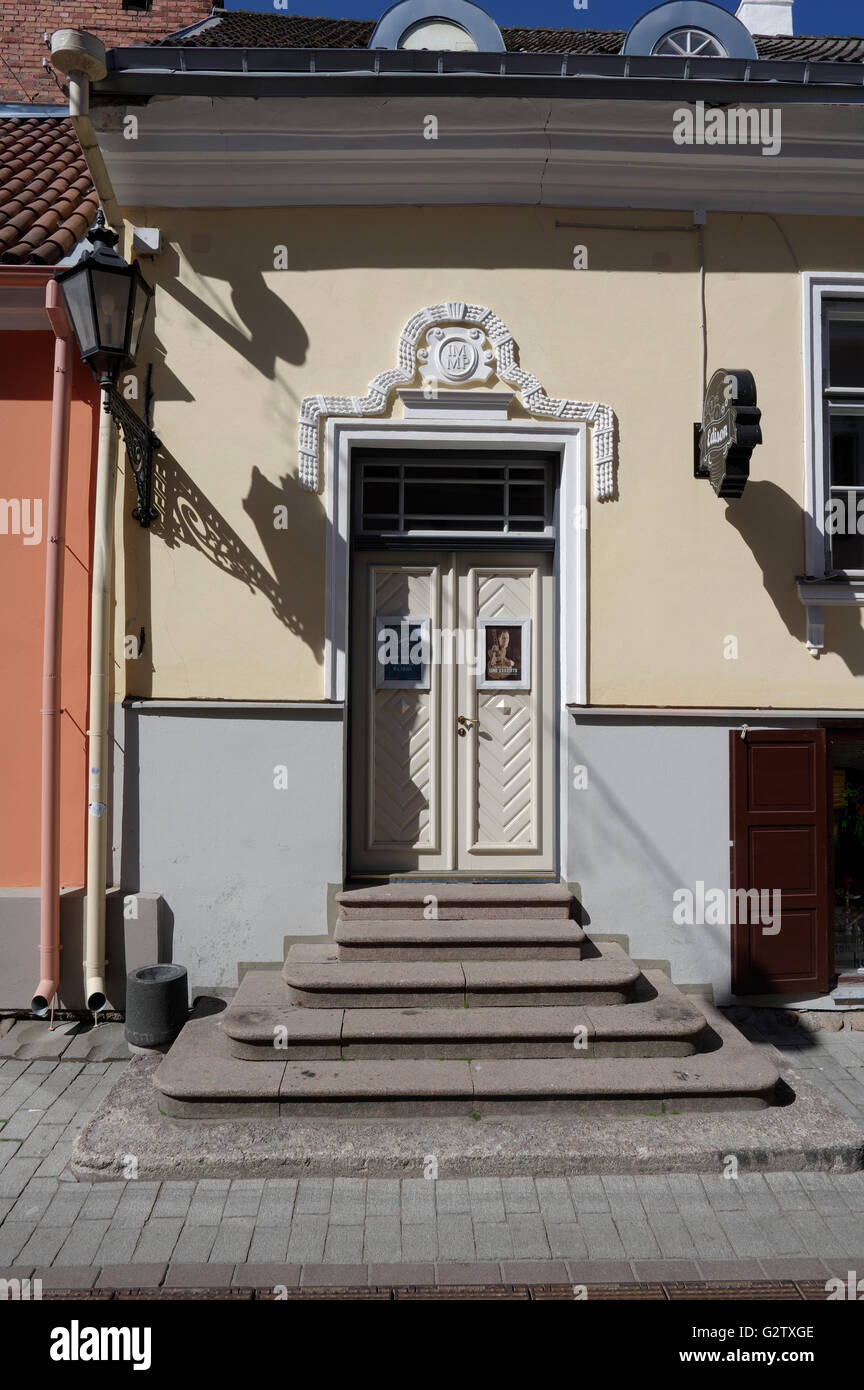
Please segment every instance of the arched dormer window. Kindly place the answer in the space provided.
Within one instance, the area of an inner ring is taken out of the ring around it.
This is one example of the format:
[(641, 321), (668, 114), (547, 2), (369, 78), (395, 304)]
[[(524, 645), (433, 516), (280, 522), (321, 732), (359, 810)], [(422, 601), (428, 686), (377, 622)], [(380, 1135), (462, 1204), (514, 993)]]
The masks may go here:
[(711, 57), (745, 59), (757, 58), (757, 53), (751, 33), (735, 16), (710, 0), (667, 0), (638, 19), (628, 33), (622, 51), (626, 55), (707, 58)]
[(727, 51), (715, 36), (700, 28), (686, 27), (671, 31), (663, 36), (652, 48), (652, 56), (679, 56), (728, 57)]
[(368, 44), (371, 49), (389, 49), (498, 52), (504, 51), (505, 45), (497, 24), (485, 10), (467, 0), (400, 0), (382, 15)]

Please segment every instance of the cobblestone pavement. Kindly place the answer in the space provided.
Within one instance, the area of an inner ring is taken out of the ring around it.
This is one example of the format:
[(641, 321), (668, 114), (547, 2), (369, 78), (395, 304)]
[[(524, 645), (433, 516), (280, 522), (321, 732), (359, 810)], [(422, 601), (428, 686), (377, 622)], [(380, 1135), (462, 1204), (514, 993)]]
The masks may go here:
[[(864, 1172), (844, 1175), (817, 1172), (746, 1174), (729, 1181), (720, 1174), (629, 1177), (417, 1179), (285, 1179), (77, 1182), (67, 1168), (74, 1136), (122, 1072), (126, 1062), (67, 1060), (63, 1053), (58, 1060), (5, 1059), (0, 1065), (0, 1269), (54, 1270), (54, 1281), (77, 1287), (132, 1278), (130, 1264), (140, 1284), (176, 1280), (200, 1279), (189, 1267), (209, 1266), (209, 1282), (236, 1284), (237, 1270), (290, 1265), (299, 1282), (370, 1282), (395, 1265), (411, 1265), (422, 1284), (437, 1264), (445, 1282), (458, 1282), (469, 1265), (486, 1271), (476, 1282), (507, 1283), (517, 1267), (566, 1282), (592, 1272), (595, 1279), (806, 1279), (864, 1269)], [(741, 1025), (755, 1041), (778, 1044), (802, 1074), (825, 1090), (841, 1110), (864, 1124), (864, 1033), (809, 1033), (799, 1028), (770, 1033), (754, 1023)]]

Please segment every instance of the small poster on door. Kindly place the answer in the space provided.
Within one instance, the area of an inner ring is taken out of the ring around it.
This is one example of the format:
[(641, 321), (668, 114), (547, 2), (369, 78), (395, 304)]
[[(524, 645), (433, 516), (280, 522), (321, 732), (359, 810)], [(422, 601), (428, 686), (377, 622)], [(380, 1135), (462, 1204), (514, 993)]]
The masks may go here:
[(376, 636), (375, 661), (376, 669), (376, 689), (411, 689), (428, 690), (430, 686), (430, 618), (424, 617), (388, 616), (376, 615)]
[(481, 656), (478, 672), (478, 690), (494, 690), (506, 686), (527, 691), (530, 687), (530, 619), (482, 618), (478, 620), (478, 652)]

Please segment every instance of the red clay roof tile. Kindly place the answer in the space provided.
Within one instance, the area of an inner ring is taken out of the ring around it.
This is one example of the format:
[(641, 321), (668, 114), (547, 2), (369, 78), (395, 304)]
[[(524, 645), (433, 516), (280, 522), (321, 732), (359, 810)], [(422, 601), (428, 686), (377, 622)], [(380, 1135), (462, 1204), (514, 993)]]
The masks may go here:
[(87, 232), (98, 210), (98, 200), (71, 122), (62, 118), (0, 118), (0, 263), (53, 265), (64, 259)]

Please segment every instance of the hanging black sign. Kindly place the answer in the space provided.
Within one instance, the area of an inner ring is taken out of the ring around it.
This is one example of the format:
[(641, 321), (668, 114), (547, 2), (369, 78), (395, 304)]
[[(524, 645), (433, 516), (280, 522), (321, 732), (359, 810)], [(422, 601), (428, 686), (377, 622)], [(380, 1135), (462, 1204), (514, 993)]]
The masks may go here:
[(721, 369), (714, 372), (706, 388), (699, 437), (697, 476), (709, 479), (716, 494), (721, 497), (741, 497), (748, 478), (752, 449), (763, 441), (760, 425), (761, 412), (756, 405), (756, 386), (752, 373), (745, 369)]

